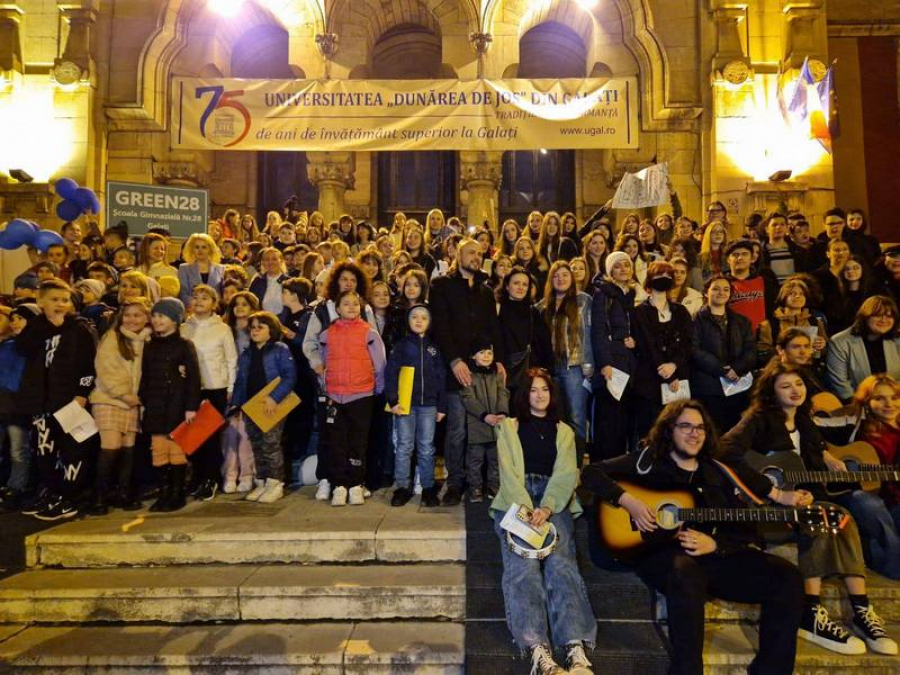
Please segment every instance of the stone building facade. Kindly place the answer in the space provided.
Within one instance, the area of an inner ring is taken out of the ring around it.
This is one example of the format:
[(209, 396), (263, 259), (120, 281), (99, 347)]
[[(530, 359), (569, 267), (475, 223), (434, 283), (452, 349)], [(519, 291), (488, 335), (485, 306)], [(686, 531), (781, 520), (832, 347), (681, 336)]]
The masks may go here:
[[(686, 213), (700, 219), (709, 200), (724, 201), (734, 224), (750, 211), (770, 209), (782, 202), (805, 211), (818, 225), (822, 212), (836, 204), (870, 206), (881, 216), (896, 208), (899, 190), (869, 202), (884, 145), (899, 141), (897, 127), (884, 129), (897, 114), (897, 72), (900, 2), (893, 0), (713, 0), (244, 0), (20, 0), (0, 7), (0, 221), (17, 214), (55, 226), (51, 181), (66, 175), (103, 193), (107, 179), (208, 188), (215, 216), (229, 206), (263, 215), (293, 193), (331, 219), (344, 211), (382, 223), (397, 208), (424, 208), (428, 198), (472, 221), (497, 220), (550, 200), (584, 217), (609, 198), (622, 174), (656, 161), (666, 161)], [(285, 153), (171, 150), (168, 119), (172, 76), (275, 78), (389, 79), (637, 76), (640, 90), (640, 141), (633, 150), (525, 151), (514, 156), (476, 151), (435, 153), (333, 152)], [(843, 132), (832, 157), (811, 140), (786, 136), (775, 99), (779, 73), (796, 74), (807, 56), (820, 72), (837, 53)], [(875, 120), (865, 114), (866, 87), (881, 87), (888, 100)], [(36, 180), (22, 184), (6, 177), (11, 168), (24, 168)], [(772, 182), (767, 176), (783, 168), (792, 170), (790, 181)], [(426, 177), (424, 194), (408, 186)]]

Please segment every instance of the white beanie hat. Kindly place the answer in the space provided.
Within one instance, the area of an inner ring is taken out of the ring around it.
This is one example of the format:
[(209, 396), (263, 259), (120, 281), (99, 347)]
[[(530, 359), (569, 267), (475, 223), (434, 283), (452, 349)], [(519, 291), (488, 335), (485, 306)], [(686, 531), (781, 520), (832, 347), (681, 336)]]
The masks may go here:
[(607, 276), (611, 276), (613, 266), (618, 262), (625, 260), (631, 262), (631, 260), (627, 253), (623, 251), (616, 251), (611, 253), (606, 257), (605, 264), (605, 268)]

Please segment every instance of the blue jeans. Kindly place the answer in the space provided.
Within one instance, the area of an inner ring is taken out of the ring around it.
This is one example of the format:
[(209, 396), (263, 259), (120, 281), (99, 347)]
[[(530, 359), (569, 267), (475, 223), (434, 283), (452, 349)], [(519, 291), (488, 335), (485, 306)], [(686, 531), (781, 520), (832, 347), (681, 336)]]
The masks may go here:
[(9, 441), (9, 451), (11, 466), (11, 470), (6, 487), (17, 492), (24, 492), (28, 487), (31, 464), (31, 456), (28, 444), (30, 428), (14, 424), (0, 425), (0, 439), (4, 433), (8, 435)]
[(583, 385), (584, 377), (580, 366), (566, 367), (560, 366), (555, 369), (555, 376), (561, 392), (569, 422), (572, 426), (577, 439), (585, 440), (587, 435), (586, 418), (587, 404), (589, 393)]
[(395, 467), (395, 479), (398, 487), (411, 489), (411, 459), (414, 448), (417, 455), (417, 465), (423, 489), (433, 488), (434, 484), (434, 456), (435, 452), (434, 441), (437, 410), (436, 406), (412, 406), (410, 414), (395, 416), (394, 427), (396, 434)]
[(894, 507), (893, 512), (889, 510), (880, 496), (860, 490), (856, 490), (850, 493), (838, 496), (832, 500), (847, 509), (856, 521), (859, 531), (867, 566), (879, 573), (892, 579), (900, 579), (900, 533), (898, 533), (898, 521), (900, 521), (900, 507)]
[[(578, 569), (574, 536), (574, 521), (570, 512), (566, 510), (551, 516), (550, 521), (555, 527), (559, 538), (556, 550), (542, 561), (523, 558), (510, 551), (506, 544), (505, 532), (498, 526), (504, 514), (495, 514), (495, 530), (500, 538), (503, 563), (502, 585), (507, 625), (517, 645), (523, 650), (539, 645), (552, 646), (548, 633), (552, 633), (553, 645), (560, 647), (575, 641), (585, 642), (590, 648), (595, 644), (597, 625), (588, 598), (586, 587)], [(548, 477), (529, 474), (525, 476), (525, 486), (535, 505), (539, 504), (548, 483)]]

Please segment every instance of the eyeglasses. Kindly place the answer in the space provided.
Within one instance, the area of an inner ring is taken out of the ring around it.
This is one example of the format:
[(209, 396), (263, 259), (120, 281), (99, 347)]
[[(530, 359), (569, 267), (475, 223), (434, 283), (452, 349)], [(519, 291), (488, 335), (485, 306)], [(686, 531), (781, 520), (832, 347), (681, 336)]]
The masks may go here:
[(695, 425), (687, 422), (683, 422), (681, 423), (677, 423), (673, 426), (680, 431), (686, 434), (696, 433), (701, 434), (706, 434), (706, 428), (704, 424)]

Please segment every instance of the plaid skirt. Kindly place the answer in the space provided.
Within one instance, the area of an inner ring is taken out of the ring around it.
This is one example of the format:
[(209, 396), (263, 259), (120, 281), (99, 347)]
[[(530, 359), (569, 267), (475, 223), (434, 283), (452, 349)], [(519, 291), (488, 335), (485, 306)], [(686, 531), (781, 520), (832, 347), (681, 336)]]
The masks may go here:
[(123, 434), (140, 432), (140, 407), (132, 407), (127, 409), (105, 404), (93, 404), (92, 409), (92, 415), (100, 432), (109, 431), (118, 432)]

